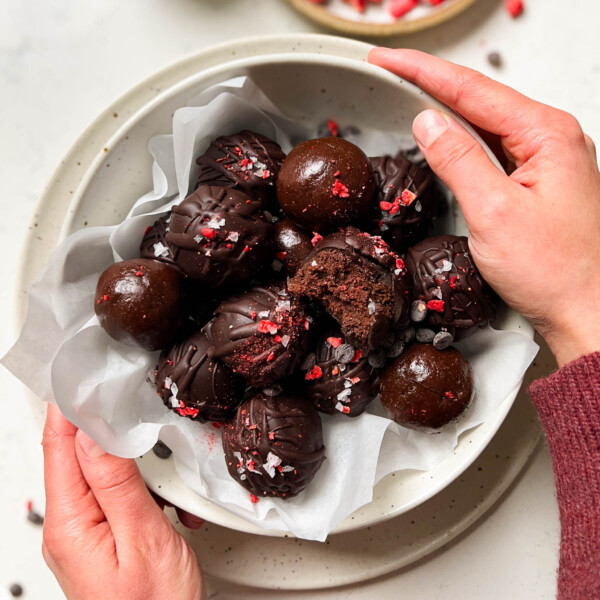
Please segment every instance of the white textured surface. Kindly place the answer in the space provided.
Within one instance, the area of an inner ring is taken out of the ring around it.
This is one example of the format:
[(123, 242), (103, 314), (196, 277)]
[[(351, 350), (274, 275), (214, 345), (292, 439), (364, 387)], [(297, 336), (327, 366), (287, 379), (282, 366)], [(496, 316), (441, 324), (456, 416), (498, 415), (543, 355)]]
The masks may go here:
[[(19, 247), (29, 224), (36, 199), (52, 171), (73, 140), (98, 112), (139, 80), (182, 55), (222, 41), (251, 34), (318, 30), (287, 7), (283, 0), (120, 0), (28, 0), (0, 0), (0, 178), (3, 190), (4, 215), (0, 227), (6, 250), (0, 268), (0, 304), (4, 318), (0, 334), (0, 352), (4, 352), (15, 338), (13, 294)], [(393, 41), (392, 45), (418, 47), (483, 70), (533, 96), (574, 113), (591, 136), (600, 140), (600, 115), (595, 107), (600, 58), (600, 42), (596, 30), (600, 6), (585, 0), (571, 0), (567, 15), (562, 0), (527, 0), (527, 13), (515, 22), (505, 14), (498, 0), (481, 0), (475, 7), (445, 27)], [(442, 551), (395, 576), (367, 585), (319, 595), (323, 598), (415, 597), (423, 600), (459, 597), (464, 599), (553, 598), (558, 542), (557, 514), (548, 455), (545, 450), (538, 455), (504, 499), (484, 520)], [(0, 372), (6, 416), (0, 423), (0, 477), (4, 487), (0, 500), (0, 599), (10, 581), (22, 581), (28, 598), (51, 600), (63, 597), (40, 556), (41, 531), (25, 521), (25, 500), (30, 497), (39, 508), (43, 506), (40, 436), (20, 387), (5, 371)], [(220, 598), (282, 598), (284, 593), (257, 593), (235, 589), (218, 593)], [(495, 72), (484, 59), (489, 50), (501, 51), (506, 65)], [(556, 44), (556, 34), (568, 43)]]

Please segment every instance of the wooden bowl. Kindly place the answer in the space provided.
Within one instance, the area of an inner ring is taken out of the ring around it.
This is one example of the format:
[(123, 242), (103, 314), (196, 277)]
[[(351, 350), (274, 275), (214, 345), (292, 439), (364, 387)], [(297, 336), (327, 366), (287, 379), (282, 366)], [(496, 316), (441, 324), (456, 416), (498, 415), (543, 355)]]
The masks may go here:
[(401, 18), (393, 23), (377, 23), (365, 21), (355, 21), (335, 16), (323, 6), (318, 4), (314, 4), (308, 0), (287, 0), (291, 5), (304, 15), (323, 26), (351, 36), (389, 36), (413, 33), (438, 25), (454, 17), (475, 3), (478, 0), (448, 0), (443, 6), (433, 9), (431, 13), (419, 18), (413, 19)]

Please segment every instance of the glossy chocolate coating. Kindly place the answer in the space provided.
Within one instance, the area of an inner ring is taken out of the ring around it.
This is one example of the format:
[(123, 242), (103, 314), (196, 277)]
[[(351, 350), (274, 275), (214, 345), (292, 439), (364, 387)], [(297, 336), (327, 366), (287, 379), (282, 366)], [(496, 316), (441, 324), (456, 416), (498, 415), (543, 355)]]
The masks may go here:
[(390, 328), (401, 328), (407, 325), (410, 303), (408, 281), (403, 261), (381, 239), (360, 231), (352, 226), (341, 232), (330, 235), (321, 240), (289, 283), (289, 287), (292, 292), (312, 298), (321, 303), (329, 314), (337, 320), (349, 342), (364, 353), (374, 349), (382, 344)]
[(205, 154), (199, 157), (196, 161), (199, 167), (196, 188), (203, 185), (234, 187), (239, 188), (252, 198), (264, 203), (275, 195), (275, 183), (282, 163), (285, 158), (285, 154), (276, 142), (260, 134), (245, 130), (236, 134), (217, 138), (210, 145)]
[(175, 265), (174, 250), (166, 241), (166, 236), (169, 231), (169, 225), (171, 218), (171, 214), (169, 213), (161, 217), (146, 231), (140, 245), (140, 256), (143, 258), (153, 259)]
[(177, 269), (167, 264), (152, 260), (139, 258), (115, 263), (106, 269), (99, 278), (96, 290), (94, 308), (100, 324), (111, 337), (120, 342), (153, 351), (165, 348), (172, 344), (179, 335), (184, 322), (184, 305), (183, 278)]
[(468, 247), (468, 239), (463, 236), (442, 235), (429, 238), (410, 248), (406, 256), (406, 264), (413, 286), (413, 299), (427, 301), (428, 309), (426, 323), (433, 328), (455, 329), (460, 337), (460, 331), (477, 326), (483, 327), (495, 320), (497, 303), (495, 294), (481, 276), (471, 257)]
[(263, 394), (258, 394), (240, 406), (233, 421), (223, 428), (222, 440), (228, 470), (231, 476), (254, 495), (287, 498), (297, 495), (311, 482), (325, 458), (321, 420), (317, 411), (309, 401), (287, 396), (269, 397)]
[(334, 325), (326, 329), (316, 343), (315, 354), (315, 369), (309, 370), (305, 376), (306, 395), (320, 411), (327, 414), (339, 413), (353, 418), (363, 413), (368, 405), (379, 392), (379, 371), (370, 366), (366, 356), (347, 362), (340, 361), (337, 357), (336, 348), (340, 348), (347, 342), (338, 325)]
[(180, 415), (199, 421), (223, 421), (231, 416), (241, 401), (246, 387), (243, 379), (234, 373), (219, 361), (211, 360), (209, 356), (210, 343), (206, 335), (201, 330), (197, 330), (187, 338), (161, 354), (156, 371), (156, 390), (166, 406)]
[(285, 284), (277, 282), (264, 287), (255, 287), (224, 301), (215, 312), (215, 318), (207, 325), (207, 333), (212, 344), (211, 356), (219, 359), (254, 386), (259, 387), (267, 386), (292, 373), (306, 353), (310, 330), (310, 320), (303, 304), (298, 298), (287, 292)]
[(441, 351), (428, 344), (415, 343), (407, 348), (404, 353), (385, 369), (381, 375), (381, 402), (391, 418), (400, 425), (411, 428), (427, 430), (438, 429), (458, 419), (470, 404), (473, 394), (473, 378), (470, 365), (457, 349), (451, 348)]
[(237, 284), (249, 279), (268, 262), (273, 258), (273, 228), (269, 215), (262, 210), (260, 202), (251, 199), (241, 191), (222, 187), (202, 186), (179, 205), (173, 207), (169, 231), (166, 235), (166, 241), (174, 249), (174, 259), (179, 268), (190, 277), (198, 280), (214, 289)]
[(284, 266), (284, 273), (288, 275), (293, 276), (307, 257), (313, 251), (312, 236), (299, 227), (290, 218), (285, 217), (274, 224), (275, 234), (276, 258), (281, 261)]
[(301, 226), (310, 231), (326, 232), (349, 224), (362, 216), (366, 213), (375, 189), (375, 182), (372, 170), (367, 157), (357, 146), (341, 138), (329, 137), (307, 141), (295, 147), (289, 154), (282, 166), (277, 182), (277, 192), (279, 203), (284, 212)]
[(397, 251), (404, 252), (410, 246), (425, 238), (440, 210), (440, 206), (445, 200), (435, 183), (431, 171), (422, 169), (404, 157), (379, 156), (370, 159), (376, 182), (376, 190), (370, 212), (370, 232), (384, 237)]

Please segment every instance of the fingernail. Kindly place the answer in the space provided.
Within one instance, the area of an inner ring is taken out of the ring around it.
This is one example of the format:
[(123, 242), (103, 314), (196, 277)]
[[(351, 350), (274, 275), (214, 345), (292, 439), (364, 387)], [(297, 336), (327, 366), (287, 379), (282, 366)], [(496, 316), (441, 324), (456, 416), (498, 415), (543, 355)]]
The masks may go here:
[(88, 457), (92, 458), (96, 458), (102, 456), (105, 452), (96, 442), (81, 430), (78, 430), (76, 436), (78, 442), (82, 450)]
[(450, 126), (449, 118), (438, 110), (429, 109), (419, 114), (415, 119), (413, 123), (413, 135), (420, 146), (427, 148), (433, 144)]

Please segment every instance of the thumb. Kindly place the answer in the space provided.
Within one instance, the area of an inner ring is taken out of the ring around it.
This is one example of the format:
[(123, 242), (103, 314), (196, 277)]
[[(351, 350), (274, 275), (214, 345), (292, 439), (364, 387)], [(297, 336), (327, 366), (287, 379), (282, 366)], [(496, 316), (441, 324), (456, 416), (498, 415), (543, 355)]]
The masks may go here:
[(418, 145), (432, 169), (448, 186), (461, 206), (467, 224), (471, 230), (476, 229), (485, 204), (506, 195), (507, 189), (516, 184), (492, 163), (482, 146), (454, 119), (441, 111), (430, 109), (419, 113), (413, 123), (413, 134)]
[(134, 460), (121, 458), (108, 454), (91, 438), (80, 429), (76, 435), (76, 453), (83, 475), (107, 520), (113, 533), (118, 549), (120, 540), (126, 544), (130, 543), (132, 535), (136, 537), (148, 534), (153, 538), (163, 532), (162, 525), (170, 523), (150, 494)]

